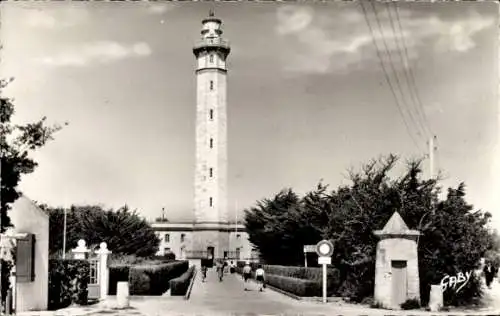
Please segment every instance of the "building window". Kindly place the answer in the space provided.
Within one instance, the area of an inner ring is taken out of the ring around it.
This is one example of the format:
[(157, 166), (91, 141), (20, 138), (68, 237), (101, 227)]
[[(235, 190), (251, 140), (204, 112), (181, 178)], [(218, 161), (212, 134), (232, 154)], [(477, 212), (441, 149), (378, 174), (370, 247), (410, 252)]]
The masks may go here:
[(241, 235), (239, 234), (237, 234), (236, 237), (238, 240), (240, 239)]
[(209, 199), (209, 206), (212, 207), (213, 205), (213, 199), (211, 196)]
[(211, 64), (212, 62), (213, 64), (214, 59), (213, 56), (214, 58), (213, 54), (210, 54), (209, 59)]
[(209, 144), (210, 148), (213, 148), (213, 138), (210, 138)]
[(166, 243), (170, 242), (170, 235), (167, 233), (165, 233), (164, 236), (164, 240)]
[(170, 252), (171, 249), (167, 247), (164, 248), (164, 253), (166, 253)]
[(183, 242), (185, 241), (185, 234), (181, 234), (181, 238), (180, 236), (181, 242)]
[(213, 120), (213, 109), (211, 109), (210, 108), (209, 113), (210, 120)]
[(211, 79), (210, 84), (210, 90), (213, 90), (214, 84), (213, 86), (213, 82)]
[(209, 168), (209, 177), (213, 177), (213, 168)]

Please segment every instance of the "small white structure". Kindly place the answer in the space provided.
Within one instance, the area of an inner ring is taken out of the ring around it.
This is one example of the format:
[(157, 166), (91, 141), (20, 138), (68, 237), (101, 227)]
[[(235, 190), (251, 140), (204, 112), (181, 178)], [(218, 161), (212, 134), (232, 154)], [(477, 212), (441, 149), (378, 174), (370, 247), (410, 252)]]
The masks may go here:
[(128, 308), (129, 306), (129, 286), (128, 282), (124, 281), (126, 282), (118, 282), (117, 285), (117, 295), (116, 293), (117, 299), (117, 308)]
[(443, 300), (443, 291), (441, 287), (441, 285), (431, 285), (429, 304), (430, 311), (435, 312), (439, 311), (444, 305)]
[(394, 213), (383, 229), (374, 232), (380, 239), (377, 245), (375, 277), (375, 284), (374, 297), (375, 301), (387, 308), (400, 309), (400, 304), (409, 299), (415, 299), (420, 300), (420, 291), (418, 261), (418, 255), (416, 239), (420, 234), (418, 231), (409, 229), (397, 211)]
[(73, 258), (79, 260), (88, 260), (90, 265), (90, 279), (88, 285), (88, 299), (97, 299), (104, 300), (107, 298), (109, 283), (109, 276), (108, 257), (112, 252), (107, 248), (107, 244), (105, 242), (101, 242), (99, 248), (92, 253), (89, 248), (87, 248), (85, 240), (81, 239), (78, 242), (78, 246), (73, 249), (72, 248)]
[(108, 262), (108, 257), (112, 252), (107, 249), (107, 244), (104, 242), (100, 242), (100, 248), (96, 252), (99, 258), (99, 266), (100, 288), (100, 299), (102, 300), (106, 299), (108, 293), (109, 277), (109, 270), (107, 262)]
[(20, 196), (11, 206), (11, 210), (9, 216), (14, 226), (12, 233), (15, 237), (17, 246), (16, 253), (16, 284), (14, 300), (15, 304), (16, 312), (21, 312), (33, 310), (46, 310), (48, 305), (49, 251), (49, 215), (41, 209), (33, 202), (25, 196)]
[(74, 259), (81, 260), (83, 260), (87, 258), (87, 254), (91, 251), (87, 248), (85, 240), (81, 239), (80, 239), (77, 244), (77, 247), (71, 250), (74, 256)]

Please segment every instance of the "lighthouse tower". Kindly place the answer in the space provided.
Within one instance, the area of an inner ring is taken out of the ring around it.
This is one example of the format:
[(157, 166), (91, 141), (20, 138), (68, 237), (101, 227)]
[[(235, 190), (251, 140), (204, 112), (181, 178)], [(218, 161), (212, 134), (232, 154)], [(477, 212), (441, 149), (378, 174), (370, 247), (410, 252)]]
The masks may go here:
[(230, 51), (229, 43), (222, 38), (221, 20), (215, 17), (212, 10), (208, 17), (202, 21), (201, 40), (194, 46), (193, 51), (196, 58), (196, 84), (197, 88), (196, 111), (196, 155), (194, 204), (195, 232), (192, 246), (199, 251), (207, 251), (217, 258), (223, 257), (229, 246), (227, 203), (227, 105), (226, 97), (227, 93), (227, 74), (226, 61)]

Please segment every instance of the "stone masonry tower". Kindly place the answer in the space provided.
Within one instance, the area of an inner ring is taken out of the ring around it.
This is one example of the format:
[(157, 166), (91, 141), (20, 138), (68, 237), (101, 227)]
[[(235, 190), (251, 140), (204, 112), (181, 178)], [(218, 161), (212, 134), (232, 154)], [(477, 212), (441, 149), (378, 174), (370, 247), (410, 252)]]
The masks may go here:
[(193, 246), (199, 250), (207, 251), (207, 248), (213, 247), (215, 257), (221, 257), (223, 252), (228, 246), (226, 245), (228, 220), (227, 209), (227, 129), (226, 96), (227, 92), (226, 79), (227, 73), (226, 60), (230, 52), (230, 48), (228, 42), (222, 38), (221, 20), (215, 17), (212, 10), (208, 17), (202, 21), (201, 40), (194, 46), (193, 51), (196, 58), (197, 101), (196, 114), (196, 152), (194, 214), (197, 231)]

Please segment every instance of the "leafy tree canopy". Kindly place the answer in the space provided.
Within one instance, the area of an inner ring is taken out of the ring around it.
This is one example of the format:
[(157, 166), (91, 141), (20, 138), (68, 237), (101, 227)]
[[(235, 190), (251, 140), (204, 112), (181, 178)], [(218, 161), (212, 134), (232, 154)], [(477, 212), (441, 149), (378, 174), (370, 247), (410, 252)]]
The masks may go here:
[[(336, 244), (332, 264), (340, 270), (341, 285), (338, 291), (345, 296), (360, 300), (373, 294), (377, 237), (373, 234), (374, 230), (382, 229), (394, 212), (398, 211), (410, 229), (419, 229), (423, 235), (418, 239), (419, 264), (422, 302), (427, 302), (431, 284), (439, 284), (442, 277), (472, 270), (478, 267), (479, 259), (488, 252), (498, 251), (498, 243), (485, 227), (492, 215), (486, 212), (476, 211), (465, 200), (465, 184), (461, 183), (457, 188), (449, 188), (445, 199), (439, 199), (440, 188), (436, 179), (422, 179), (421, 160), (406, 161), (406, 170), (401, 177), (392, 180), (387, 174), (394, 169), (398, 159), (395, 155), (390, 155), (365, 164), (359, 172), (349, 171), (350, 184), (331, 191), (322, 183), (301, 198), (291, 189), (284, 190), (272, 198), (258, 201), (255, 206), (245, 210), (245, 224), (251, 241), (259, 251), (263, 260), (269, 264), (302, 265), (304, 261), (303, 246), (316, 243), (322, 239), (330, 239)], [(445, 291), (445, 301), (449, 304), (467, 304), (481, 295), (477, 280), (473, 280), (457, 294)]]
[[(141, 257), (153, 256), (158, 251), (159, 240), (154, 231), (147, 221), (139, 216), (135, 210), (131, 211), (127, 205), (124, 206), (115, 211), (111, 209), (105, 211), (101, 206), (89, 205), (87, 206), (72, 206), (67, 212), (67, 229), (66, 252), (75, 247), (79, 239), (84, 239), (89, 247), (96, 247), (103, 241), (107, 243), (108, 247), (114, 254), (135, 255)], [(64, 208), (52, 208), (42, 204), (41, 207), (50, 213), (50, 251), (53, 256), (61, 254), (63, 247), (64, 213)]]
[(39, 121), (22, 125), (12, 123), (12, 118), (15, 112), (12, 99), (4, 96), (4, 89), (13, 79), (8, 80), (0, 80), (0, 162), (1, 174), (0, 201), (2, 232), (11, 225), (7, 212), (11, 204), (18, 198), (20, 193), (16, 189), (22, 175), (32, 173), (35, 169), (37, 164), (33, 159), (29, 157), (29, 153), (44, 146), (48, 141), (53, 139), (54, 133), (60, 130), (62, 126), (56, 125), (49, 126), (46, 121), (46, 117), (41, 118)]

